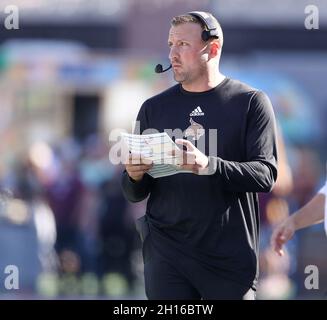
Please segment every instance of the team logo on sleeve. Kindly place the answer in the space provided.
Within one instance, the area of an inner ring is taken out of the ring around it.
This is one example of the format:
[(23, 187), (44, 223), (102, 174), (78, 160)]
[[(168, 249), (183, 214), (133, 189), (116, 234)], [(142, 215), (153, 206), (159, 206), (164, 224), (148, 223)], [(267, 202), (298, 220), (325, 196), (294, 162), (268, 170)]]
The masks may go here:
[(191, 125), (185, 130), (184, 135), (186, 137), (193, 137), (193, 140), (199, 140), (199, 139), (203, 134), (204, 136), (205, 131), (202, 125), (196, 122), (190, 117), (190, 123)]

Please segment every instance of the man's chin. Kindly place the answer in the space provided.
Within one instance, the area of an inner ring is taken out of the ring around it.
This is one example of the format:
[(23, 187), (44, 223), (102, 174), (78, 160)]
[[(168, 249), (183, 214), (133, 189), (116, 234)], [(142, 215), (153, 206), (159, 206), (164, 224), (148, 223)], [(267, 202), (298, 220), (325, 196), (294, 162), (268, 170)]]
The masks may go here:
[(174, 74), (174, 80), (177, 82), (181, 83), (186, 79), (184, 77), (175, 73)]

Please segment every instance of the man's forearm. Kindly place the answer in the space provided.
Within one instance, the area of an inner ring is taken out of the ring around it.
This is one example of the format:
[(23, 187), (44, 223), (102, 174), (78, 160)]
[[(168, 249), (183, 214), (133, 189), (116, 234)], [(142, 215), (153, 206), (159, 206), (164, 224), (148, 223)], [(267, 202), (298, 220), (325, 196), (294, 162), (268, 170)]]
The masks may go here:
[(228, 161), (222, 159), (218, 157), (209, 157), (209, 163), (210, 171), (214, 172), (222, 178), (224, 183), (224, 187), (230, 190), (238, 192), (270, 192), (277, 178), (277, 168), (274, 166), (263, 161), (240, 162)]
[(324, 218), (324, 213), (325, 195), (320, 193), (319, 192), (313, 199), (300, 209), (288, 218), (292, 219), (296, 230), (300, 229), (322, 222)]
[(124, 171), (122, 177), (122, 187), (124, 195), (126, 199), (132, 202), (138, 202), (144, 200), (149, 194), (151, 190), (151, 180), (149, 176), (148, 175), (144, 175), (143, 179), (140, 181), (134, 181), (131, 179), (126, 171)]

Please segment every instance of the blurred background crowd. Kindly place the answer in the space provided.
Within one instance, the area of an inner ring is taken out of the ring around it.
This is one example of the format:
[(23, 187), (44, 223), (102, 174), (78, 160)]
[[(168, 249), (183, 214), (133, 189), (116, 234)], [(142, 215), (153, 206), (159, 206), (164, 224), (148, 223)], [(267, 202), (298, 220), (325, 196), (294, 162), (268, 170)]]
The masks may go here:
[[(225, 34), (221, 70), (226, 76), (238, 79), (266, 92), (271, 99), (278, 120), (280, 164), (278, 181), (272, 193), (260, 195), (261, 209), (261, 238), (259, 299), (327, 299), (327, 239), (321, 224), (298, 232), (288, 245), (286, 256), (280, 259), (269, 247), (270, 232), (276, 224), (310, 200), (326, 180), (327, 94), (325, 87), (327, 71), (327, 2), (322, 0), (257, 1), (253, 0), (119, 0), (48, 0), (10, 1), (0, 0), (0, 24), (5, 18), (4, 7), (15, 4), (19, 10), (19, 30), (9, 30), (0, 26), (0, 299), (48, 298), (144, 299), (144, 291), (141, 243), (133, 221), (145, 213), (145, 201), (131, 205), (124, 199), (120, 187), (120, 175), (124, 167), (110, 163), (108, 155), (113, 142), (108, 139), (113, 129), (131, 130), (137, 113), (144, 100), (174, 84), (171, 73), (156, 75), (153, 67), (158, 63), (168, 64), (167, 37), (170, 19), (175, 15), (194, 10), (211, 11), (221, 23)], [(306, 5), (316, 5), (319, 10), (319, 30), (307, 30), (304, 25)], [(3, 284), (7, 275), (4, 271), (7, 265), (16, 265), (19, 271), (19, 290), (7, 290)], [(319, 270), (319, 289), (307, 290), (304, 285), (306, 275), (304, 271), (307, 265), (316, 265)]]

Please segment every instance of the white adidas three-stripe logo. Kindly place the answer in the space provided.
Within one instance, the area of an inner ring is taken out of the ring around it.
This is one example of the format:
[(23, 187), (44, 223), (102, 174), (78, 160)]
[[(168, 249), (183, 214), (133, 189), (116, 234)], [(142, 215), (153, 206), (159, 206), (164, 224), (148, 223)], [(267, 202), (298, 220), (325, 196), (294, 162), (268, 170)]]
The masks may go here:
[(201, 109), (199, 105), (197, 108), (193, 110), (190, 114), (190, 116), (203, 116), (204, 114), (204, 113)]

